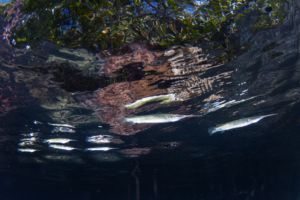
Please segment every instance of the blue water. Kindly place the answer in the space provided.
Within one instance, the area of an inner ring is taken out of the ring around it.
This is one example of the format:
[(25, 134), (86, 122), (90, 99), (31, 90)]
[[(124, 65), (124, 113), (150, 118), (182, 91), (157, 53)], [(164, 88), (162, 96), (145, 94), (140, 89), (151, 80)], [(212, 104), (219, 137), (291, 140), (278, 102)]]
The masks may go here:
[(0, 0), (0, 3), (7, 3), (11, 2), (11, 0)]

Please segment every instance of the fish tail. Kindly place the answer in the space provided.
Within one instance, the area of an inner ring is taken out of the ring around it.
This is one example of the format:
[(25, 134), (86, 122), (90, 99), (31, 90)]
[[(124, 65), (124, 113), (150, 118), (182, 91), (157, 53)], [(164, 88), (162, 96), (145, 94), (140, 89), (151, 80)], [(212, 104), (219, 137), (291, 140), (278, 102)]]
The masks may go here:
[(209, 129), (208, 127), (208, 132), (210, 136), (214, 134), (216, 132), (216, 128), (214, 127), (210, 127)]

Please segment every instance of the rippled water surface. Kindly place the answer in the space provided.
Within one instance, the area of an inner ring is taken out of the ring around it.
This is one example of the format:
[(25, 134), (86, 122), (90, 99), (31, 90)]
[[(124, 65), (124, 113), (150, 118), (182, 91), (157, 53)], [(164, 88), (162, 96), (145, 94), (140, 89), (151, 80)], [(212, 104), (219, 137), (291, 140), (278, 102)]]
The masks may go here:
[[(81, 48), (73, 49), (60, 47), (45, 40), (33, 48), (14, 47), (5, 40), (0, 42), (0, 199), (8, 200), (23, 199), (120, 199), (153, 200), (164, 199), (215, 200), (219, 199), (242, 200), (300, 200), (300, 131), (300, 86), (299, 33), (300, 15), (296, 12), (290, 12), (282, 24), (273, 28), (254, 32), (247, 25), (256, 16), (249, 16), (241, 26), (237, 39), (242, 47), (240, 52), (230, 60), (224, 61), (222, 53), (215, 49), (208, 49), (206, 45), (189, 45), (175, 46), (165, 49), (150, 47), (144, 44), (135, 43), (119, 54), (102, 55)], [(299, 4), (294, 2), (293, 7), (298, 8)]]

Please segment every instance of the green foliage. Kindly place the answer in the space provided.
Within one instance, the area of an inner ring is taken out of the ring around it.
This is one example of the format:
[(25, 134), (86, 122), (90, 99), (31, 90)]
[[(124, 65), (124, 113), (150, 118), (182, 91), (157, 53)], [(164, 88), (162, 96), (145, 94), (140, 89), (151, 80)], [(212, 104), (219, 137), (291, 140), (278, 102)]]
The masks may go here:
[(6, 9), (11, 6), (11, 3), (0, 3), (0, 14), (3, 14)]
[[(59, 44), (71, 47), (84, 47), (98, 49), (111, 49), (119, 47), (135, 41), (144, 41), (156, 45), (167, 47), (171, 45), (185, 43), (197, 43), (206, 40), (210, 40), (219, 33), (223, 34), (224, 30), (234, 24), (234, 21), (242, 17), (250, 8), (247, 8), (248, 2), (245, 0), (212, 0), (200, 4), (198, 0), (108, 0), (104, 1), (88, 0), (56, 0), (52, 1), (44, 0), (24, 0), (23, 12), (28, 16), (25, 24), (16, 28), (16, 41), (19, 43), (29, 42), (34, 43), (46, 38)], [(255, 25), (255, 29), (259, 29), (264, 27), (268, 24), (274, 24), (274, 20), (279, 23), (283, 18), (282, 6), (285, 0), (259, 0), (257, 4), (253, 9), (259, 10), (265, 5), (269, 5), (274, 9), (270, 15), (263, 14), (259, 20)], [(229, 31), (236, 31), (232, 29)]]
[(258, 2), (258, 6), (256, 7), (260, 7), (265, 8), (263, 7), (269, 6), (272, 8), (272, 12), (268, 14), (264, 13), (264, 12), (262, 9), (261, 11), (263, 14), (259, 16), (259, 18), (255, 24), (254, 24), (253, 28), (255, 31), (265, 29), (271, 28), (279, 24), (284, 20), (285, 14), (284, 8), (283, 6), (286, 1), (287, 0), (272, 0), (274, 1), (268, 0), (270, 1), (263, 0), (259, 0)]

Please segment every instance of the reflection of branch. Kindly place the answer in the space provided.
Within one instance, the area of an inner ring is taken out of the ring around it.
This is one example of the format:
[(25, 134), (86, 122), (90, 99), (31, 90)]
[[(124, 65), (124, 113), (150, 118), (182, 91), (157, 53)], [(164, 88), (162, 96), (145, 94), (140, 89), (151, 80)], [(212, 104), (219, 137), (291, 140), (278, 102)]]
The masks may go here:
[(137, 159), (135, 165), (135, 166), (132, 172), (132, 176), (134, 177), (136, 186), (136, 200), (140, 200), (140, 182), (138, 174), (140, 173), (139, 163)]
[(158, 198), (158, 192), (157, 177), (157, 172), (155, 169), (153, 176), (153, 185), (154, 199), (157, 200)]

